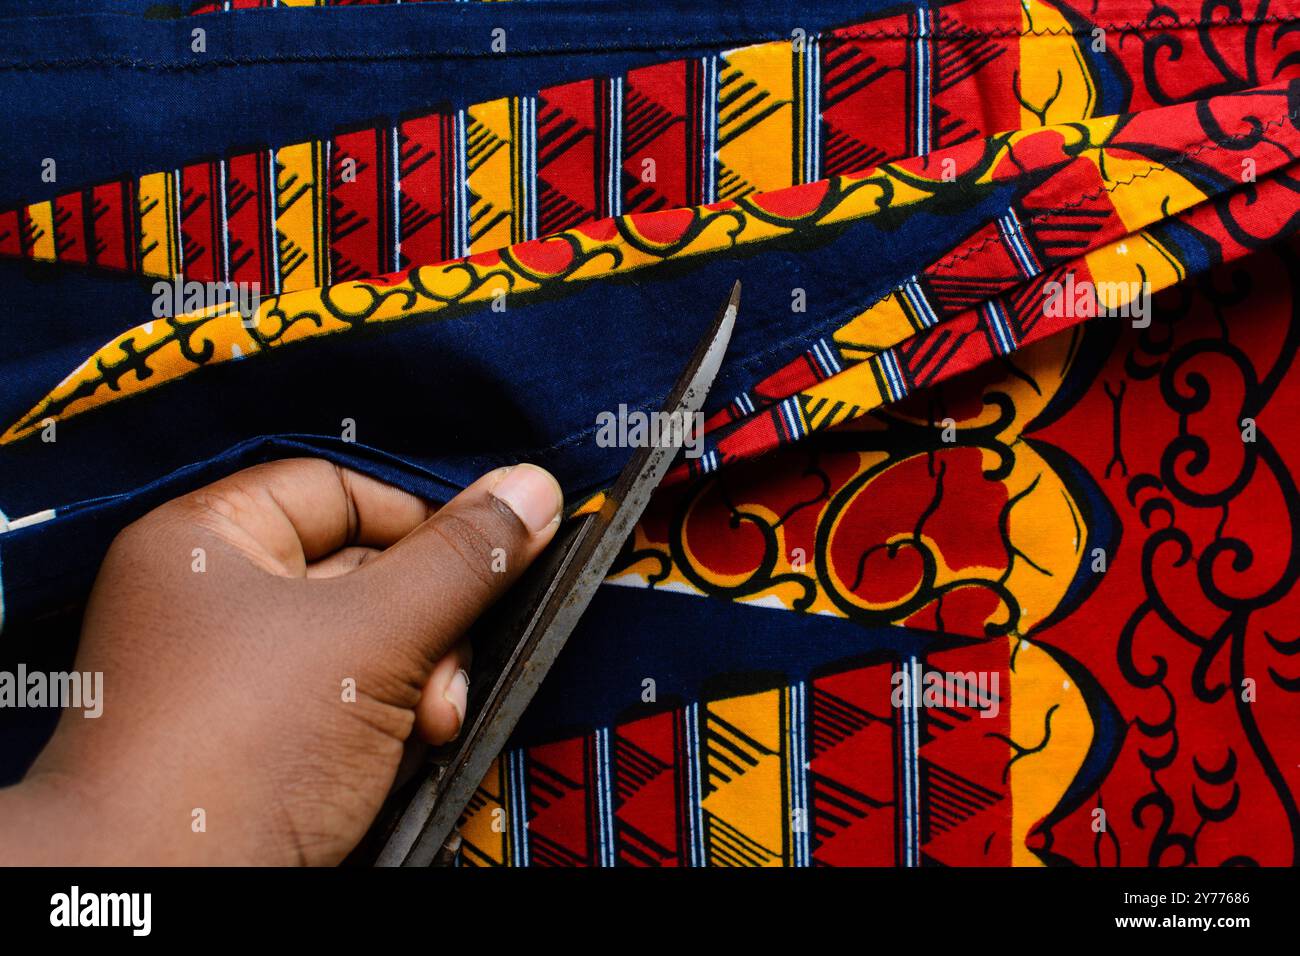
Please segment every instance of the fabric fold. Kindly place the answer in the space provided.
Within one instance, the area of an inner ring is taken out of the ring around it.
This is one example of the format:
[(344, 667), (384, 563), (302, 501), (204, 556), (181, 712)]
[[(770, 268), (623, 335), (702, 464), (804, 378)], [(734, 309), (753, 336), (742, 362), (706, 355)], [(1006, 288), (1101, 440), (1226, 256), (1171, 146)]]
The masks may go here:
[[(633, 214), (440, 265), (270, 297), (245, 317), (232, 302), (142, 323), (98, 349), (0, 436), (0, 445), (32, 436), (48, 420), (60, 421), (224, 362), (245, 359), (316, 337), (487, 309), (516, 296), (562, 293), (563, 284), (635, 274), (644, 270), (781, 241), (817, 245), (821, 236), (856, 220), (877, 216), (886, 219), (951, 207), (1003, 185), (1018, 194), (1016, 208), (980, 230), (929, 270), (926, 279), (953, 278), (999, 285), (980, 273), (1006, 266), (1031, 272), (1090, 248), (1192, 206), (1241, 181), (1241, 153), (1251, 148), (1255, 175), (1265, 175), (1291, 159), (1300, 146), (1292, 80), (1252, 91), (1138, 113), (1010, 133), (847, 176), (690, 209)], [(876, 343), (897, 334), (934, 324), (961, 304), (960, 297), (901, 310), (897, 291), (890, 303), (864, 318), (866, 340)], [(789, 338), (810, 334), (792, 327)], [(849, 340), (861, 331), (842, 330)]]

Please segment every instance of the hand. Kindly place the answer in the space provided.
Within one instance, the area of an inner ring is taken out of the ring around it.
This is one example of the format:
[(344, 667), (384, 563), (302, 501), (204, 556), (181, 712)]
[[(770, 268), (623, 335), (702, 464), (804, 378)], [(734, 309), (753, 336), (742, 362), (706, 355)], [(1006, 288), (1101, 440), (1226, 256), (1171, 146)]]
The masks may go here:
[(254, 467), (163, 505), (124, 530), (112, 544), (87, 606), (76, 669), (103, 673), (103, 714), (95, 720), (69, 710), (23, 783), (0, 794), (0, 863), (334, 864), (363, 837), (391, 786), (412, 730), (434, 744), (456, 736), (465, 710), (469, 648), (460, 640), (466, 629), (543, 549), (558, 527), (563, 495), (551, 475), (529, 464), (493, 471), (436, 511), (407, 493), (320, 460), (297, 458)]

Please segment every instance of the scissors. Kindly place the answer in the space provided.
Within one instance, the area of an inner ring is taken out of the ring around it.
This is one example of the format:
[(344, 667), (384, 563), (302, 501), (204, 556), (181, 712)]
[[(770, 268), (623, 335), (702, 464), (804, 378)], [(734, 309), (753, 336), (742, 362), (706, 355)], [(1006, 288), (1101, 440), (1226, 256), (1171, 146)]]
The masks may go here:
[[(413, 793), (394, 797), (367, 843), (382, 843), (375, 866), (424, 866), (453, 863), (460, 841), (456, 829), (459, 819), (557, 657), (679, 451), (684, 437), (684, 428), (636, 450), (597, 510), (565, 522), (545, 554), (524, 573), (505, 601), (480, 621), (471, 634), (476, 667), (464, 730), (457, 741), (435, 753)], [(741, 287), (738, 280), (664, 402), (665, 420), (684, 422), (701, 410), (721, 364), (735, 323)]]

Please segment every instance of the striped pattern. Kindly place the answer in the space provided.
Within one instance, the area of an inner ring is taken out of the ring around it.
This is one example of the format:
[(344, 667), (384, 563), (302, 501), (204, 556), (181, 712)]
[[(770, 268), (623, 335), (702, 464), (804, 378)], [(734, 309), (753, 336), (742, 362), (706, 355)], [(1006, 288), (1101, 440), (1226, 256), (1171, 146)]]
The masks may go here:
[(796, 148), (798, 159), (795, 182), (811, 182), (819, 180), (822, 174), (821, 153), (821, 140), (822, 128), (820, 106), (822, 101), (821, 86), (821, 71), (822, 65), (819, 40), (814, 36), (805, 39), (803, 49), (796, 51), (794, 65), (797, 72), (794, 90), (794, 100), (797, 142)]
[(809, 754), (807, 744), (808, 721), (807, 704), (807, 685), (803, 682), (796, 682), (786, 689), (786, 710), (789, 716), (788, 725), (790, 758), (787, 762), (787, 791), (790, 795), (790, 864), (796, 867), (811, 866), (811, 811), (808, 788)]
[(506, 788), (505, 817), (509, 830), (510, 864), (517, 867), (530, 864), (528, 821), (529, 811), (526, 786), (527, 776), (527, 758), (524, 751), (518, 750), (505, 756), (507, 761), (505, 774)]
[(933, 148), (932, 117), (932, 83), (933, 59), (932, 52), (933, 14), (927, 7), (918, 7), (913, 17), (912, 27), (915, 37), (912, 42), (911, 99), (908, 110), (913, 122), (911, 153), (918, 156), (928, 154)]
[(918, 280), (917, 276), (913, 275), (899, 288), (899, 293), (917, 328), (929, 328), (938, 324), (940, 319), (927, 297), (926, 293)]
[(1025, 235), (1018, 216), (1013, 208), (995, 221), (1004, 245), (1009, 252), (1025, 278), (1034, 278), (1042, 272), (1042, 266)]
[(1017, 342), (1007, 310), (1001, 300), (995, 297), (984, 303), (979, 310), (985, 321), (985, 329), (995, 353), (999, 355), (1008, 355), (1017, 348)]
[[(832, 666), (811, 676), (714, 699), (696, 701), (576, 736), (506, 752), (491, 770), (461, 821), (467, 865), (706, 866), (923, 865), (927, 863), (999, 862), (1009, 851), (1007, 786), (997, 782), (1011, 749), (988, 732), (1006, 730), (1010, 700), (1003, 690), (1001, 719), (989, 721), (967, 708), (939, 710), (921, 704), (922, 676), (931, 670), (995, 669), (1009, 689), (1008, 644), (994, 641), (990, 645)], [(894, 708), (894, 677), (904, 669), (917, 695)], [(510, 827), (491, 828), (505, 806)], [(990, 843), (988, 827), (1003, 827), (1001, 842)], [(966, 763), (978, 751), (979, 767)]]
[(903, 694), (903, 705), (899, 713), (899, 724), (901, 741), (899, 749), (899, 787), (901, 799), (899, 846), (902, 852), (901, 862), (904, 867), (916, 867), (920, 865), (920, 777), (919, 773), (921, 669), (917, 658), (913, 656), (902, 661), (902, 669), (906, 675), (905, 685), (912, 692)]
[(896, 349), (890, 348), (873, 357), (870, 361), (881, 394), (887, 403), (899, 401), (909, 393), (909, 387)]
[[(939, 51), (950, 86), (1010, 59), (1011, 44), (985, 40), (977, 51), (959, 30), (935, 40), (932, 14), (922, 8), (909, 16), (871, 20), (871, 28), (918, 35), (880, 40), (860, 25), (649, 66), (450, 110), (434, 110), (302, 143), (280, 145), (89, 187), (0, 215), (0, 254), (212, 281), (259, 281), (264, 292), (292, 291), (352, 278), (376, 276), (494, 249), (626, 212), (696, 205), (818, 180), (927, 150), (933, 138), (930, 87)], [(909, 84), (906, 131), (881, 120), (879, 102), (900, 100), (892, 86), (905, 74)], [(983, 119), (976, 113), (949, 119), (977, 128)], [(276, 5), (253, 0), (230, 8)]]

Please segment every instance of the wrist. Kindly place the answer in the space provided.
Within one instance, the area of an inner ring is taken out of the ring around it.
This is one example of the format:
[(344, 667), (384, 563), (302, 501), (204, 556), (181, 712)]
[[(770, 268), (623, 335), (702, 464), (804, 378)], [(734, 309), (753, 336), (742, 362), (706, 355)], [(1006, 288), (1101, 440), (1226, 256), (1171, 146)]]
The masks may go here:
[(72, 787), (58, 785), (59, 781), (49, 774), (31, 773), (19, 783), (0, 790), (0, 866), (35, 866), (93, 864), (99, 861), (88, 858), (87, 835), (103, 829), (96, 809), (85, 804)]

